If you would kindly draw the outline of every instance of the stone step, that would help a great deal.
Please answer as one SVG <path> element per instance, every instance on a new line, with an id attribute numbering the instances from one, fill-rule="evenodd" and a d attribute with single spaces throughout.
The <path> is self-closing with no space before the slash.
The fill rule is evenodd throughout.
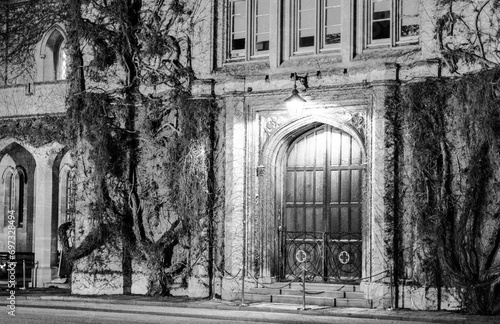
<path id="1" fill-rule="evenodd" d="M 373 304 L 372 300 L 368 299 L 363 299 L 343 298 L 338 298 L 340 299 L 336 299 L 336 307 L 345 307 L 366 308 L 373 308 Z"/>
<path id="2" fill-rule="evenodd" d="M 317 283 L 306 283 L 306 290 L 314 290 L 337 291 L 343 291 L 358 292 L 361 290 L 360 289 L 359 285 L 347 284 L 339 284 Z M 297 289 L 302 287 L 302 283 L 296 282 L 294 282 L 290 284 L 290 288 L 293 289 Z"/>
<path id="3" fill-rule="evenodd" d="M 318 297 L 339 298 L 344 298 L 345 296 L 345 292 L 343 291 L 334 291 L 316 290 L 306 289 L 306 296 L 314 297 Z M 298 295 L 302 296 L 303 292 L 302 293 L 302 289 L 282 289 L 281 292 L 282 295 Z"/>
<path id="4" fill-rule="evenodd" d="M 277 288 L 270 288 L 265 287 L 261 288 L 250 288 L 245 291 L 252 294 L 259 294 L 266 295 L 264 294 L 274 295 L 272 294 L 276 295 L 281 294 L 281 289 Z"/>
<path id="5" fill-rule="evenodd" d="M 357 291 L 353 292 L 349 291 L 345 291 L 345 298 L 350 299 L 365 299 L 365 293 L 361 291 Z"/>
<path id="6" fill-rule="evenodd" d="M 303 304 L 303 297 L 294 295 L 272 295 L 271 299 L 273 303 L 299 304 Z M 306 296 L 306 305 L 328 306 L 335 307 L 335 298 L 323 297 L 312 297 Z"/>
<path id="7" fill-rule="evenodd" d="M 372 308 L 372 301 L 365 299 L 365 294 L 360 290 L 358 285 L 344 284 L 310 283 L 306 283 L 306 304 L 319 306 L 340 307 Z M 245 294 L 245 300 L 249 302 L 288 303 L 286 304 L 303 304 L 303 299 L 302 284 L 298 282 L 288 283 L 279 282 L 277 283 L 267 284 L 263 287 L 257 288 L 253 287 L 248 289 Z"/>
<path id="8" fill-rule="evenodd" d="M 316 290 L 339 291 L 344 291 L 359 292 L 360 290 L 359 285 L 349 284 L 340 284 L 318 283 L 306 283 L 306 289 Z M 276 289 L 301 289 L 303 283 L 299 282 L 276 282 L 274 283 L 264 284 L 265 288 Z"/>
<path id="9" fill-rule="evenodd" d="M 43 285 L 44 288 L 54 288 L 69 289 L 71 288 L 70 284 L 61 283 L 45 282 Z"/>
<path id="10" fill-rule="evenodd" d="M 246 303 L 247 302 L 260 302 L 271 303 L 272 301 L 272 295 L 268 294 L 269 295 L 259 294 L 249 293 L 245 293 L 244 298 Z"/>
<path id="11" fill-rule="evenodd" d="M 345 298 L 356 299 L 365 299 L 365 293 L 360 291 L 355 292 L 351 291 L 338 291 L 318 290 L 306 289 L 306 294 L 312 296 L 313 298 L 315 294 L 319 297 Z M 289 289 L 267 288 L 249 288 L 246 293 L 265 295 L 302 295 L 302 289 Z"/>
<path id="12" fill-rule="evenodd" d="M 306 295 L 306 305 L 326 306 L 335 307 L 345 307 L 368 308 L 372 308 L 372 301 L 365 299 L 340 298 L 322 297 L 312 297 Z M 274 303 L 301 304 L 303 303 L 303 296 L 293 295 L 271 295 L 271 302 Z"/>

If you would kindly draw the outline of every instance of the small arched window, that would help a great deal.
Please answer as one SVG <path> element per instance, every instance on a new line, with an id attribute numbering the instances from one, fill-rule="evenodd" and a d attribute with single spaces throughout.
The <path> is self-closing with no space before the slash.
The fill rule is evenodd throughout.
<path id="1" fill-rule="evenodd" d="M 74 168 L 68 164 L 61 167 L 59 177 L 59 195 L 58 222 L 57 226 L 58 230 L 62 224 L 72 221 L 74 217 L 75 207 L 76 185 Z M 65 277 L 69 275 L 70 271 L 67 266 L 63 252 L 63 247 L 58 237 L 56 235 L 57 245 L 57 255 L 56 264 L 58 268 L 58 275 L 61 277 Z M 74 230 L 71 230 L 68 234 L 68 244 L 73 247 L 74 241 Z"/>
<path id="2" fill-rule="evenodd" d="M 76 187 L 74 170 L 67 165 L 62 168 L 60 175 L 59 194 L 59 214 L 58 227 L 63 224 L 71 220 L 74 213 L 75 207 L 75 201 Z"/>
<path id="3" fill-rule="evenodd" d="M 42 47 L 43 69 L 43 81 L 49 81 L 62 80 L 66 79 L 67 63 L 67 58 L 65 50 L 65 39 L 62 32 L 59 28 L 56 28 L 51 31 Z"/>
<path id="4" fill-rule="evenodd" d="M 4 226 L 8 225 L 8 215 L 13 212 L 15 217 L 15 225 L 18 227 L 23 227 L 24 219 L 24 189 L 27 178 L 24 169 L 20 167 L 14 168 L 9 166 L 3 173 L 2 179 L 4 190 L 4 216 L 6 214 Z"/>

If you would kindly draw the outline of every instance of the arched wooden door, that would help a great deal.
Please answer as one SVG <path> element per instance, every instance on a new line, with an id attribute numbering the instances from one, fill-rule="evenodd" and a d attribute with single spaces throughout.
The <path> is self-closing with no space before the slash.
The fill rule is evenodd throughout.
<path id="1" fill-rule="evenodd" d="M 362 190 L 364 169 L 362 151 L 359 143 L 347 133 L 328 125 L 322 125 L 305 133 L 292 143 L 287 153 L 285 173 L 284 204 L 284 215 L 281 234 L 283 266 L 282 277 L 290 279 L 301 274 L 302 265 L 297 260 L 297 253 L 302 250 L 306 252 L 307 279 L 315 281 L 332 281 L 351 280 L 361 277 L 361 246 Z"/>

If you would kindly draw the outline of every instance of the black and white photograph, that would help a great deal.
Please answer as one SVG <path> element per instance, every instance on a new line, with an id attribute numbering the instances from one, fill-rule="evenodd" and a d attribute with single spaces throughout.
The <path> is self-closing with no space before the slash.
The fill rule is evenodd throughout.
<path id="1" fill-rule="evenodd" d="M 0 0 L 0 301 L 0 323 L 104 323 L 292 323 L 370 324 L 409 323 L 500 323 L 500 0 Z"/>

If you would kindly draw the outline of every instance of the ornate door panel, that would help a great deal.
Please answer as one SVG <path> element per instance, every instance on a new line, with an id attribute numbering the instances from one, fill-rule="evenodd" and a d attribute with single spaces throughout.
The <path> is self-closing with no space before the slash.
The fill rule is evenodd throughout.
<path id="1" fill-rule="evenodd" d="M 338 280 L 359 278 L 361 274 L 361 225 L 363 160 L 360 146 L 351 135 L 327 125 L 323 125 L 304 134 L 292 143 L 288 151 L 286 166 L 284 204 L 285 214 L 282 233 L 283 276 L 287 277 L 301 274 L 301 268 L 295 257 L 298 250 L 305 250 L 307 254 L 308 279 L 317 280 Z"/>

